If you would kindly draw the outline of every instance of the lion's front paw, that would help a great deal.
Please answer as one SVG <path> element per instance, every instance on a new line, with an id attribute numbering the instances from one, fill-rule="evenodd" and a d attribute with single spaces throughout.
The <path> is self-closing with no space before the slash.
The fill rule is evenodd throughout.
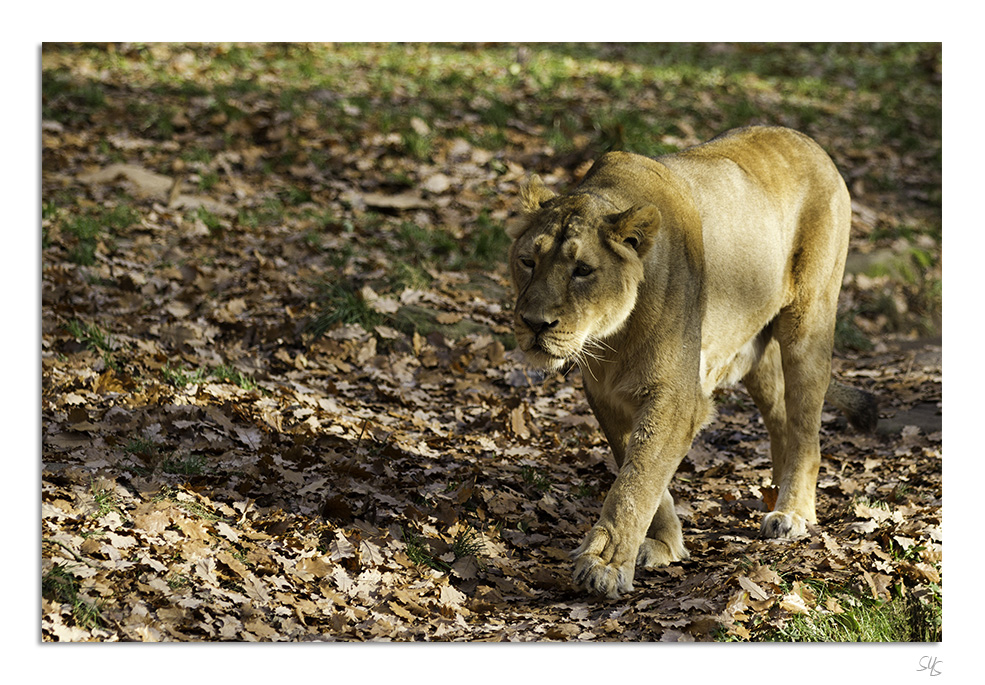
<path id="1" fill-rule="evenodd" d="M 647 569 L 668 565 L 688 558 L 689 554 L 683 543 L 683 539 L 678 536 L 679 539 L 668 542 L 651 538 L 646 538 L 639 548 L 637 564 Z"/>
<path id="2" fill-rule="evenodd" d="M 634 570 L 636 558 L 636 549 L 629 550 L 629 544 L 620 541 L 609 529 L 597 525 L 590 531 L 582 545 L 572 554 L 575 558 L 574 579 L 577 584 L 592 592 L 616 599 L 621 593 L 632 591 L 633 586 Z"/>
<path id="3" fill-rule="evenodd" d="M 778 511 L 773 511 L 766 515 L 761 526 L 760 537 L 771 538 L 796 538 L 807 534 L 807 520 L 801 515 Z"/>

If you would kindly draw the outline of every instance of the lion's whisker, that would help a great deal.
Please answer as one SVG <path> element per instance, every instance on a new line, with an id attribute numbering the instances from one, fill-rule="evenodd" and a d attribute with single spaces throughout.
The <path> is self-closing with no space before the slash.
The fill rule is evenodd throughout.
<path id="1" fill-rule="evenodd" d="M 592 344 L 599 347 L 603 347 L 609 350 L 609 351 L 616 352 L 615 348 L 610 345 L 600 338 L 590 338 L 589 341 Z"/>
<path id="2" fill-rule="evenodd" d="M 598 379 L 595 375 L 591 367 L 590 359 L 595 358 L 595 357 L 583 349 L 574 357 L 582 371 L 587 370 L 594 380 L 598 381 Z"/>
<path id="3" fill-rule="evenodd" d="M 581 352 L 603 363 L 607 363 L 611 361 L 604 356 L 604 348 L 610 351 L 615 352 L 613 348 L 600 339 L 589 337 L 584 343 Z"/>

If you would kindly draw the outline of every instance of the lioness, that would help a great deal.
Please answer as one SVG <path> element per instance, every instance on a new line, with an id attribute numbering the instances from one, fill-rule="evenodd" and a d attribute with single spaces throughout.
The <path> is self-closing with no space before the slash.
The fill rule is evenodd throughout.
<path id="1" fill-rule="evenodd" d="M 579 363 L 588 400 L 609 442 L 619 470 L 597 522 L 575 553 L 574 580 L 591 591 L 613 597 L 632 588 L 636 563 L 651 568 L 688 557 L 668 485 L 697 432 L 711 419 L 713 390 L 741 379 L 761 412 L 770 436 L 773 480 L 779 490 L 775 508 L 762 519 L 761 535 L 776 538 L 800 536 L 815 519 L 815 489 L 820 460 L 819 433 L 822 404 L 826 398 L 846 413 L 853 425 L 872 428 L 878 415 L 872 395 L 830 381 L 833 331 L 851 224 L 850 194 L 832 161 L 813 140 L 795 131 L 777 127 L 751 127 L 730 131 L 702 145 L 656 159 L 622 152 L 604 154 L 572 192 L 556 196 L 535 176 L 521 191 L 523 220 L 511 229 L 510 267 L 517 293 L 513 323 L 518 344 L 531 364 L 559 371 L 572 361 Z"/>

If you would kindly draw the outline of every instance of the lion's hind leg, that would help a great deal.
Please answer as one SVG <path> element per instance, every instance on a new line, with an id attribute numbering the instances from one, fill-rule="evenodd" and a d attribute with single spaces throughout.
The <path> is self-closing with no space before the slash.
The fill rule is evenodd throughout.
<path id="1" fill-rule="evenodd" d="M 775 338 L 771 338 L 766 345 L 763 353 L 758 362 L 743 379 L 743 383 L 760 412 L 769 435 L 773 478 L 775 484 L 782 482 L 785 460 L 785 441 L 787 428 L 786 409 L 784 396 L 785 390 L 781 356 L 779 344 Z"/>
<path id="2" fill-rule="evenodd" d="M 768 408 L 764 413 L 771 437 L 775 484 L 779 489 L 776 507 L 764 517 L 760 531 L 764 537 L 785 538 L 806 534 L 808 525 L 816 522 L 815 502 L 817 478 L 820 466 L 820 433 L 822 408 L 831 378 L 831 362 L 836 315 L 851 224 L 850 198 L 833 165 L 826 161 L 817 171 L 813 192 L 808 192 L 800 213 L 789 259 L 791 285 L 790 298 L 771 324 L 772 341 L 760 364 L 762 371 L 747 384 L 752 393 L 758 385 L 759 399 Z M 765 388 L 771 381 L 775 387 Z"/>
<path id="3" fill-rule="evenodd" d="M 766 515 L 762 525 L 762 534 L 767 537 L 784 537 L 800 535 L 806 532 L 806 524 L 814 520 L 813 482 L 806 484 L 803 477 L 797 478 L 797 470 L 804 466 L 803 449 L 799 455 L 788 452 L 788 435 L 787 406 L 781 349 L 775 337 L 769 341 L 759 362 L 743 379 L 744 384 L 759 409 L 769 434 L 773 484 L 779 487 L 783 504 L 790 502 L 795 491 L 801 493 L 795 511 L 785 511 L 778 500 L 776 509 Z M 809 498 L 804 496 L 803 490 L 809 487 L 811 494 Z"/>
<path id="4" fill-rule="evenodd" d="M 808 525 L 816 522 L 815 503 L 817 478 L 820 466 L 820 447 L 819 436 L 824 398 L 831 376 L 831 357 L 836 299 L 832 297 L 830 303 L 819 297 L 811 307 L 798 307 L 796 311 L 782 312 L 777 320 L 776 332 L 782 369 L 783 405 L 786 416 L 784 431 L 777 430 L 778 440 L 771 429 L 771 442 L 776 440 L 780 449 L 774 452 L 774 482 L 779 488 L 777 503 L 773 511 L 767 514 L 762 523 L 761 535 L 772 538 L 790 538 L 806 534 Z"/>

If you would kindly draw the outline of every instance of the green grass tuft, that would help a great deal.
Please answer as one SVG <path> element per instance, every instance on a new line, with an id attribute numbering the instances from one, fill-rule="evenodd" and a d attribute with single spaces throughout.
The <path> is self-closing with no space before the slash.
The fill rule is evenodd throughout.
<path id="1" fill-rule="evenodd" d="M 172 454 L 161 461 L 161 470 L 165 473 L 176 475 L 183 475 L 188 476 L 205 474 L 207 470 L 207 460 L 203 455 L 195 454 L 179 457 Z"/>
<path id="2" fill-rule="evenodd" d="M 69 236 L 72 243 L 69 253 L 69 260 L 82 266 L 89 266 L 95 263 L 97 248 L 101 240 L 107 240 L 113 232 L 122 231 L 140 220 L 140 214 L 127 204 L 120 204 L 113 207 L 76 216 L 64 226 L 63 233 Z"/>
<path id="3" fill-rule="evenodd" d="M 208 371 L 204 369 L 190 370 L 186 369 L 184 365 L 172 366 L 169 361 L 161 369 L 161 373 L 166 383 L 178 388 L 183 388 L 203 382 L 208 376 Z"/>
<path id="4" fill-rule="evenodd" d="M 834 338 L 835 347 L 839 350 L 848 350 L 865 351 L 873 348 L 873 344 L 857 325 L 854 320 L 855 314 L 854 310 L 843 314 L 839 314 L 836 319 Z"/>
<path id="5" fill-rule="evenodd" d="M 319 285 L 319 311 L 307 325 L 307 332 L 317 339 L 337 325 L 342 324 L 355 324 L 369 330 L 385 322 L 385 317 L 367 304 L 351 284 L 343 282 L 323 283 Z"/>
<path id="6" fill-rule="evenodd" d="M 531 466 L 523 466 L 521 469 L 521 477 L 525 483 L 532 486 L 537 490 L 541 492 L 547 491 L 553 484 L 546 472 L 541 469 Z"/>
<path id="7" fill-rule="evenodd" d="M 87 602 L 79 593 L 79 581 L 61 564 L 55 564 L 42 578 L 41 586 L 42 596 L 50 601 L 62 604 L 68 604 L 71 609 L 71 614 L 78 627 L 90 630 L 103 627 L 104 622 L 99 605 L 95 602 Z"/>
<path id="8" fill-rule="evenodd" d="M 233 384 L 245 390 L 254 390 L 258 387 L 255 381 L 238 370 L 226 365 L 219 365 L 212 370 L 211 376 L 220 381 Z"/>
<path id="9" fill-rule="evenodd" d="M 467 527 L 457 533 L 453 541 L 452 550 L 455 556 L 456 560 L 469 556 L 474 556 L 478 557 L 484 550 L 484 543 L 481 536 L 478 531 L 471 527 Z"/>
<path id="10" fill-rule="evenodd" d="M 829 613 L 811 612 L 805 615 L 797 615 L 765 639 L 775 641 L 798 642 L 938 642 L 942 640 L 942 600 L 938 593 L 930 600 L 922 601 L 911 597 L 895 599 L 889 602 L 877 602 L 869 600 L 850 598 L 841 598 L 844 613 Z"/>
<path id="11" fill-rule="evenodd" d="M 448 572 L 452 566 L 436 557 L 425 540 L 413 530 L 405 527 L 403 531 L 404 542 L 406 546 L 405 551 L 408 558 L 416 564 L 429 567 L 444 573 Z"/>
<path id="12" fill-rule="evenodd" d="M 942 640 L 942 594 L 939 585 L 931 584 L 918 594 L 899 585 L 893 589 L 894 598 L 888 601 L 876 600 L 843 587 L 833 587 L 820 580 L 811 580 L 806 583 L 816 595 L 816 607 L 826 607 L 833 599 L 840 611 L 813 609 L 805 614 L 796 614 L 780 622 L 760 623 L 757 618 L 754 624 L 746 626 L 753 632 L 753 640 L 759 642 L 938 642 Z M 723 633 L 717 637 L 723 641 L 732 641 L 737 638 Z"/>
<path id="13" fill-rule="evenodd" d="M 101 354 L 102 360 L 107 367 L 119 371 L 120 365 L 114 353 L 118 347 L 112 336 L 94 324 L 89 324 L 75 319 L 66 324 L 67 331 L 81 344 L 91 351 Z"/>

